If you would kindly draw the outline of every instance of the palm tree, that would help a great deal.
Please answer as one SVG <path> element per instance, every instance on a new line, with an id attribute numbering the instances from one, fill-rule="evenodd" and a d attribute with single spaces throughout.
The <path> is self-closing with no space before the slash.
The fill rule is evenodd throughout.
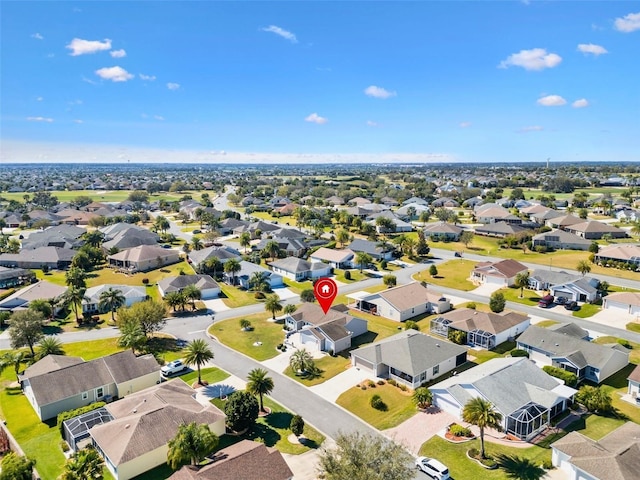
<path id="1" fill-rule="evenodd" d="M 241 248 L 242 247 L 244 247 L 245 251 L 247 254 L 247 250 L 250 245 L 251 239 L 251 235 L 247 232 L 242 232 L 239 238 Z"/>
<path id="2" fill-rule="evenodd" d="M 66 304 L 71 306 L 74 313 L 77 324 L 81 323 L 78 312 L 81 308 L 82 302 L 89 299 L 85 296 L 86 289 L 73 285 L 72 284 L 62 296 Z"/>
<path id="3" fill-rule="evenodd" d="M 103 480 L 103 459 L 93 445 L 89 444 L 88 446 L 78 451 L 74 454 L 66 461 L 62 475 L 59 478 L 59 480 L 87 480 L 85 479 L 99 480 Z"/>
<path id="4" fill-rule="evenodd" d="M 640 236 L 640 221 L 636 221 L 633 225 L 630 230 L 631 234 L 636 236 Z"/>
<path id="5" fill-rule="evenodd" d="M 3 369 L 10 367 L 10 366 L 14 368 L 14 372 L 17 379 L 19 374 L 21 365 L 27 361 L 27 357 L 24 351 L 14 351 L 6 351 L 0 358 L 0 374 L 5 370 Z"/>
<path id="6" fill-rule="evenodd" d="M 197 424 L 195 421 L 188 424 L 181 424 L 175 437 L 168 442 L 168 447 L 167 462 L 173 470 L 188 462 L 194 466 L 199 463 L 218 446 L 219 439 L 210 429 L 209 425 L 205 424 Z"/>
<path id="7" fill-rule="evenodd" d="M 119 308 L 125 305 L 126 300 L 124 295 L 121 290 L 110 287 L 110 288 L 102 292 L 99 297 L 99 301 L 98 308 L 102 311 L 111 311 L 111 321 L 114 322 L 115 321 L 114 312 Z"/>
<path id="8" fill-rule="evenodd" d="M 170 227 L 170 222 L 164 216 L 160 215 L 155 219 L 154 226 L 154 228 L 158 231 L 165 233 Z"/>
<path id="9" fill-rule="evenodd" d="M 285 304 L 283 308 L 283 313 L 286 315 L 290 315 L 296 311 L 297 310 L 297 306 L 293 304 Z"/>
<path id="10" fill-rule="evenodd" d="M 164 296 L 164 300 L 168 306 L 172 308 L 175 313 L 178 306 L 184 309 L 185 301 L 185 297 L 182 292 L 178 291 L 172 291 L 174 292 L 169 292 Z"/>
<path id="11" fill-rule="evenodd" d="M 217 272 L 223 272 L 223 264 L 219 259 L 215 257 L 211 257 L 203 262 L 198 266 L 198 273 L 209 274 L 215 279 L 217 275 Z"/>
<path id="12" fill-rule="evenodd" d="M 224 270 L 226 274 L 231 274 L 232 280 L 232 285 L 236 285 L 236 275 L 242 268 L 240 263 L 238 259 L 233 258 L 228 260 L 224 263 Z"/>
<path id="13" fill-rule="evenodd" d="M 305 349 L 297 349 L 291 356 L 289 362 L 290 367 L 294 373 L 306 372 L 312 369 L 314 365 L 313 359 L 309 352 Z"/>
<path id="14" fill-rule="evenodd" d="M 500 454 L 496 456 L 497 464 L 504 470 L 507 477 L 514 480 L 539 480 L 545 476 L 545 470 L 530 459 L 513 455 Z"/>
<path id="15" fill-rule="evenodd" d="M 279 243 L 273 240 L 271 240 L 265 245 L 264 249 L 271 257 L 272 261 L 276 260 L 275 259 L 278 255 L 280 251 Z"/>
<path id="16" fill-rule="evenodd" d="M 122 348 L 131 348 L 133 354 L 135 354 L 136 349 L 140 350 L 147 340 L 146 336 L 140 322 L 135 319 L 129 319 L 119 324 L 120 336 L 117 342 L 118 346 Z"/>
<path id="17" fill-rule="evenodd" d="M 259 397 L 259 401 L 260 411 L 264 412 L 263 399 L 263 395 L 269 395 L 275 386 L 272 378 L 268 376 L 268 372 L 263 369 L 257 368 L 250 371 L 247 378 L 246 390 L 250 393 Z"/>
<path id="18" fill-rule="evenodd" d="M 39 311 L 46 319 L 51 319 L 53 315 L 53 307 L 48 300 L 40 299 L 35 299 L 29 303 L 29 310 Z"/>
<path id="19" fill-rule="evenodd" d="M 260 292 L 264 292 L 269 290 L 269 283 L 266 279 L 265 272 L 257 271 L 251 275 L 249 280 L 249 284 L 254 291 Z"/>
<path id="20" fill-rule="evenodd" d="M 265 303 L 265 310 L 271 312 L 274 321 L 276 317 L 276 313 L 280 312 L 283 309 L 280 298 L 276 294 L 272 294 L 267 296 Z"/>
<path id="21" fill-rule="evenodd" d="M 195 339 L 187 344 L 184 360 L 187 365 L 196 365 L 198 372 L 198 383 L 202 385 L 201 374 L 201 366 L 214 358 L 214 354 L 206 341 L 202 339 Z"/>
<path id="22" fill-rule="evenodd" d="M 191 241 L 192 247 L 192 249 L 195 251 L 201 250 L 203 247 L 203 243 L 201 238 L 196 236 L 192 237 L 192 243 Z"/>
<path id="23" fill-rule="evenodd" d="M 359 266 L 361 274 L 365 264 L 366 265 L 367 265 L 372 262 L 372 257 L 368 254 L 365 252 L 357 252 L 356 255 L 356 264 Z"/>
<path id="24" fill-rule="evenodd" d="M 579 272 L 584 276 L 591 271 L 591 268 L 588 261 L 586 260 L 582 260 L 578 262 L 576 269 Z"/>
<path id="25" fill-rule="evenodd" d="M 418 387 L 414 392 L 412 398 L 415 403 L 419 409 L 425 409 L 430 406 L 432 402 L 433 396 L 432 392 L 426 387 Z"/>
<path id="26" fill-rule="evenodd" d="M 343 247 L 349 241 L 350 237 L 349 231 L 345 229 L 341 229 L 336 232 L 336 239 L 340 244 Z"/>
<path id="27" fill-rule="evenodd" d="M 484 440 L 484 432 L 485 428 L 493 428 L 501 432 L 502 414 L 495 410 L 492 404 L 481 397 L 475 397 L 467 402 L 463 408 L 462 417 L 464 421 L 479 427 L 481 444 L 481 457 L 486 459 Z"/>
<path id="28" fill-rule="evenodd" d="M 523 298 L 523 292 L 525 287 L 528 286 L 529 280 L 530 275 L 528 269 L 527 271 L 521 272 L 516 275 L 515 281 L 515 285 L 520 288 L 520 298 Z"/>
<path id="29" fill-rule="evenodd" d="M 65 281 L 66 285 L 70 286 L 74 286 L 80 288 L 86 288 L 86 275 L 85 271 L 78 267 L 72 267 L 65 273 Z"/>
<path id="30" fill-rule="evenodd" d="M 192 303 L 192 308 L 195 312 L 196 306 L 195 302 L 202 299 L 202 291 L 195 285 L 191 284 L 183 288 L 181 292 L 185 299 L 186 300 L 190 300 Z"/>
<path id="31" fill-rule="evenodd" d="M 61 341 L 55 337 L 51 336 L 45 336 L 39 343 L 39 348 L 35 357 L 36 360 L 40 360 L 48 355 L 65 355 L 65 354 Z"/>
<path id="32" fill-rule="evenodd" d="M 100 247 L 104 237 L 104 234 L 98 230 L 94 230 L 84 234 L 84 238 L 87 244 L 93 247 Z"/>

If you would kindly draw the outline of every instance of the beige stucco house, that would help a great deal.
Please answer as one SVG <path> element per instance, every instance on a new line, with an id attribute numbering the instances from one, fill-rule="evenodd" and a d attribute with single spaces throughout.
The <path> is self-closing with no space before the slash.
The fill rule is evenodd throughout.
<path id="1" fill-rule="evenodd" d="M 159 268 L 176 263 L 180 261 L 180 255 L 178 251 L 171 249 L 166 249 L 160 246 L 154 245 L 142 245 L 123 250 L 115 254 L 106 256 L 110 267 L 121 269 L 130 272 L 147 271 Z"/>

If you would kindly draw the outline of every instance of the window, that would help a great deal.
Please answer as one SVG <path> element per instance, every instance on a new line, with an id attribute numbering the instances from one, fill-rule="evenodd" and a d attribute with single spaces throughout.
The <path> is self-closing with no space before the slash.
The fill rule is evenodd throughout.
<path id="1" fill-rule="evenodd" d="M 88 392 L 82 392 L 82 400 L 87 400 L 88 398 Z"/>
<path id="2" fill-rule="evenodd" d="M 439 372 L 439 365 L 437 365 L 433 367 L 433 374 L 434 376 L 438 374 Z"/>
<path id="3" fill-rule="evenodd" d="M 96 398 L 102 398 L 104 394 L 104 388 L 102 387 L 100 387 L 96 389 Z"/>

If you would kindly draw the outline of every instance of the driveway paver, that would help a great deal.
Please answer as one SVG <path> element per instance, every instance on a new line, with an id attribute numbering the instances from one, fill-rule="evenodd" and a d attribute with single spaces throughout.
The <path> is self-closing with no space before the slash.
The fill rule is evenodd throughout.
<path id="1" fill-rule="evenodd" d="M 456 418 L 448 413 L 441 410 L 434 413 L 426 412 L 418 412 L 413 416 L 394 428 L 384 430 L 383 433 L 391 438 L 396 442 L 403 445 L 411 452 L 417 455 L 422 444 L 427 441 L 440 432 L 445 430 L 447 426 L 456 421 Z"/>

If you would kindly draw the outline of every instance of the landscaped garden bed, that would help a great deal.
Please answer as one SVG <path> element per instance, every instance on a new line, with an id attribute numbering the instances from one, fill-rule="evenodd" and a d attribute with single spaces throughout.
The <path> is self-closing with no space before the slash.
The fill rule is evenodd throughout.
<path id="1" fill-rule="evenodd" d="M 475 435 L 471 431 L 470 429 L 454 423 L 448 426 L 445 434 L 445 438 L 449 441 L 455 443 L 460 443 L 469 441 L 475 439 Z"/>

